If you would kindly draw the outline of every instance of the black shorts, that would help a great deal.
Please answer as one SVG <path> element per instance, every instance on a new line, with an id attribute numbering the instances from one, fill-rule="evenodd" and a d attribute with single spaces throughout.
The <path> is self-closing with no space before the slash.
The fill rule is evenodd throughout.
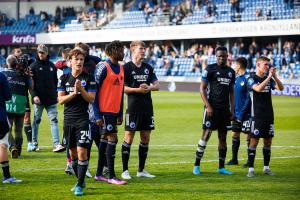
<path id="1" fill-rule="evenodd" d="M 144 113 L 136 114 L 126 113 L 125 120 L 125 130 L 128 131 L 134 131 L 149 130 L 153 130 L 155 129 L 154 122 L 154 118 L 153 114 Z"/>
<path id="2" fill-rule="evenodd" d="M 118 132 L 117 123 L 117 116 L 103 116 L 103 123 L 104 121 L 102 128 L 102 134 L 116 133 Z"/>
<path id="3" fill-rule="evenodd" d="M 251 138 L 270 138 L 274 136 L 274 121 L 260 120 L 259 120 L 256 119 L 251 121 L 251 135 L 250 133 Z"/>
<path id="4" fill-rule="evenodd" d="M 217 109 L 213 108 L 213 116 L 208 118 L 206 108 L 204 108 L 203 119 L 203 126 L 202 124 L 203 129 L 207 129 L 223 131 L 227 131 L 227 126 L 230 126 L 230 113 L 229 109 Z"/>
<path id="5" fill-rule="evenodd" d="M 249 134 L 250 133 L 251 123 L 250 119 L 243 121 L 240 126 L 236 126 L 232 125 L 232 131 L 237 133 L 241 133 L 242 132 L 246 134 Z"/>
<path id="6" fill-rule="evenodd" d="M 64 127 L 63 141 L 63 145 L 69 148 L 82 147 L 86 148 L 90 145 L 91 141 L 91 135 L 90 133 L 89 122 L 82 124 L 65 124 Z"/>

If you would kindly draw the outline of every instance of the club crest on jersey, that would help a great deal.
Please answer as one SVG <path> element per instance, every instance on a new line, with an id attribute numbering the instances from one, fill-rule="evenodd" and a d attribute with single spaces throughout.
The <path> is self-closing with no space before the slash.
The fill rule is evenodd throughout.
<path id="1" fill-rule="evenodd" d="M 145 69 L 144 72 L 145 74 L 149 74 L 149 70 L 147 69 Z"/>
<path id="2" fill-rule="evenodd" d="M 134 72 L 133 70 L 131 74 L 133 75 L 136 74 L 135 70 Z"/>
<path id="3" fill-rule="evenodd" d="M 129 126 L 130 126 L 130 128 L 134 129 L 136 127 L 135 122 L 131 122 Z"/>
<path id="4" fill-rule="evenodd" d="M 81 82 L 81 86 L 85 87 L 87 83 L 85 82 L 87 81 L 83 80 Z"/>
<path id="5" fill-rule="evenodd" d="M 51 66 L 50 71 L 53 71 L 53 68 Z"/>
<path id="6" fill-rule="evenodd" d="M 230 72 L 229 71 L 228 75 L 231 79 L 232 76 L 232 73 Z"/>
<path id="7" fill-rule="evenodd" d="M 211 127 L 211 125 L 210 121 L 208 121 L 205 123 L 206 127 L 209 127 L 207 128 Z"/>
<path id="8" fill-rule="evenodd" d="M 108 124 L 106 128 L 108 131 L 112 131 L 113 127 L 111 124 Z"/>
<path id="9" fill-rule="evenodd" d="M 245 86 L 243 85 L 246 83 L 242 82 L 240 84 L 241 86 Z"/>
<path id="10" fill-rule="evenodd" d="M 253 135 L 257 135 L 255 136 L 259 135 L 259 130 L 257 129 L 255 129 L 253 133 L 255 134 Z"/>

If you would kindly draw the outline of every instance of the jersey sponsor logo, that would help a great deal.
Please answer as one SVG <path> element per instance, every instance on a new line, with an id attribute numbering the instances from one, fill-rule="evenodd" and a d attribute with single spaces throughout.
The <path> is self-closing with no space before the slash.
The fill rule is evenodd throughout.
<path id="1" fill-rule="evenodd" d="M 231 81 L 231 79 L 218 77 L 217 79 L 220 84 L 225 85 L 229 85 Z"/>
<path id="2" fill-rule="evenodd" d="M 87 81 L 83 80 L 81 82 L 81 86 L 85 87 L 87 83 L 85 82 Z"/>
<path id="3" fill-rule="evenodd" d="M 207 70 L 203 70 L 202 75 L 202 77 L 206 78 L 208 73 L 208 71 Z"/>
<path id="4" fill-rule="evenodd" d="M 137 79 L 137 82 L 146 82 L 148 78 L 148 75 L 134 75 L 133 77 L 136 81 Z"/>
<path id="5" fill-rule="evenodd" d="M 259 136 L 259 130 L 257 129 L 256 128 L 253 132 L 253 134 L 257 136 L 258 134 Z"/>
<path id="6" fill-rule="evenodd" d="M 90 85 L 96 85 L 96 82 L 92 81 L 94 82 L 90 82 Z"/>
<path id="7" fill-rule="evenodd" d="M 112 124 L 108 124 L 106 127 L 106 128 L 108 131 L 112 131 L 113 129 L 113 128 Z"/>
<path id="8" fill-rule="evenodd" d="M 13 77 L 7 77 L 7 79 L 9 82 L 12 78 Z"/>
<path id="9" fill-rule="evenodd" d="M 145 69 L 144 72 L 145 74 L 149 74 L 149 70 L 147 69 Z"/>
<path id="10" fill-rule="evenodd" d="M 228 75 L 231 79 L 232 77 L 232 73 L 230 72 L 229 71 Z"/>
<path id="11" fill-rule="evenodd" d="M 134 129 L 136 126 L 135 122 L 131 122 L 129 126 L 130 126 L 130 128 Z"/>

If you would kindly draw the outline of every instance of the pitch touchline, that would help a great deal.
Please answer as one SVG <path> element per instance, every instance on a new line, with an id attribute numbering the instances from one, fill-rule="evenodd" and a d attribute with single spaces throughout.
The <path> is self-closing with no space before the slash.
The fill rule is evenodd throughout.
<path id="1" fill-rule="evenodd" d="M 14 170 L 14 172 L 18 172 L 35 171 L 60 171 L 65 169 L 63 168 L 45 168 L 41 169 L 31 168 L 28 168 L 24 169 L 20 169 Z M 181 161 L 179 162 L 170 162 L 152 163 L 147 163 L 147 165 L 167 165 L 184 164 L 191 164 L 195 162 L 185 161 Z M 277 157 L 273 157 L 270 159 L 295 159 L 300 158 L 300 156 L 281 156 Z M 217 160 L 204 160 L 200 162 L 203 162 L 207 163 L 212 162 L 218 162 L 219 160 L 215 159 Z M 245 158 L 239 158 L 239 160 L 248 160 Z M 263 160 L 263 158 L 255 158 L 258 160 Z M 96 169 L 96 167 L 90 167 L 90 169 Z M 121 167 L 121 165 L 117 165 L 114 167 Z M 62 163 L 64 163 L 63 161 Z"/>
<path id="2" fill-rule="evenodd" d="M 195 147 L 198 145 L 196 144 L 192 144 L 194 145 L 189 144 L 183 145 L 177 144 L 179 145 L 152 145 L 150 144 L 151 147 Z M 274 147 L 272 144 L 272 148 L 300 148 L 300 146 L 293 146 L 295 145 L 287 146 L 278 146 L 274 145 Z M 42 149 L 48 149 L 53 148 L 52 146 L 38 146 Z M 205 146 L 215 147 L 219 145 L 217 145 L 207 145 Z M 131 145 L 135 147 L 140 146 L 138 145 Z M 245 145 L 241 145 L 239 146 L 246 147 L 246 145 Z"/>

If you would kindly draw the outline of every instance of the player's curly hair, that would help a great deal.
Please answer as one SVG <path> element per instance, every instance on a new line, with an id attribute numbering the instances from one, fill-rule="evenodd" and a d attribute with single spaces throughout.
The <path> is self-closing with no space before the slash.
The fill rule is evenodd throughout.
<path id="1" fill-rule="evenodd" d="M 110 43 L 106 45 L 105 50 L 106 55 L 110 57 L 116 55 L 118 51 L 122 48 L 123 48 L 123 44 L 118 40 L 114 40 L 116 41 L 113 41 Z"/>

